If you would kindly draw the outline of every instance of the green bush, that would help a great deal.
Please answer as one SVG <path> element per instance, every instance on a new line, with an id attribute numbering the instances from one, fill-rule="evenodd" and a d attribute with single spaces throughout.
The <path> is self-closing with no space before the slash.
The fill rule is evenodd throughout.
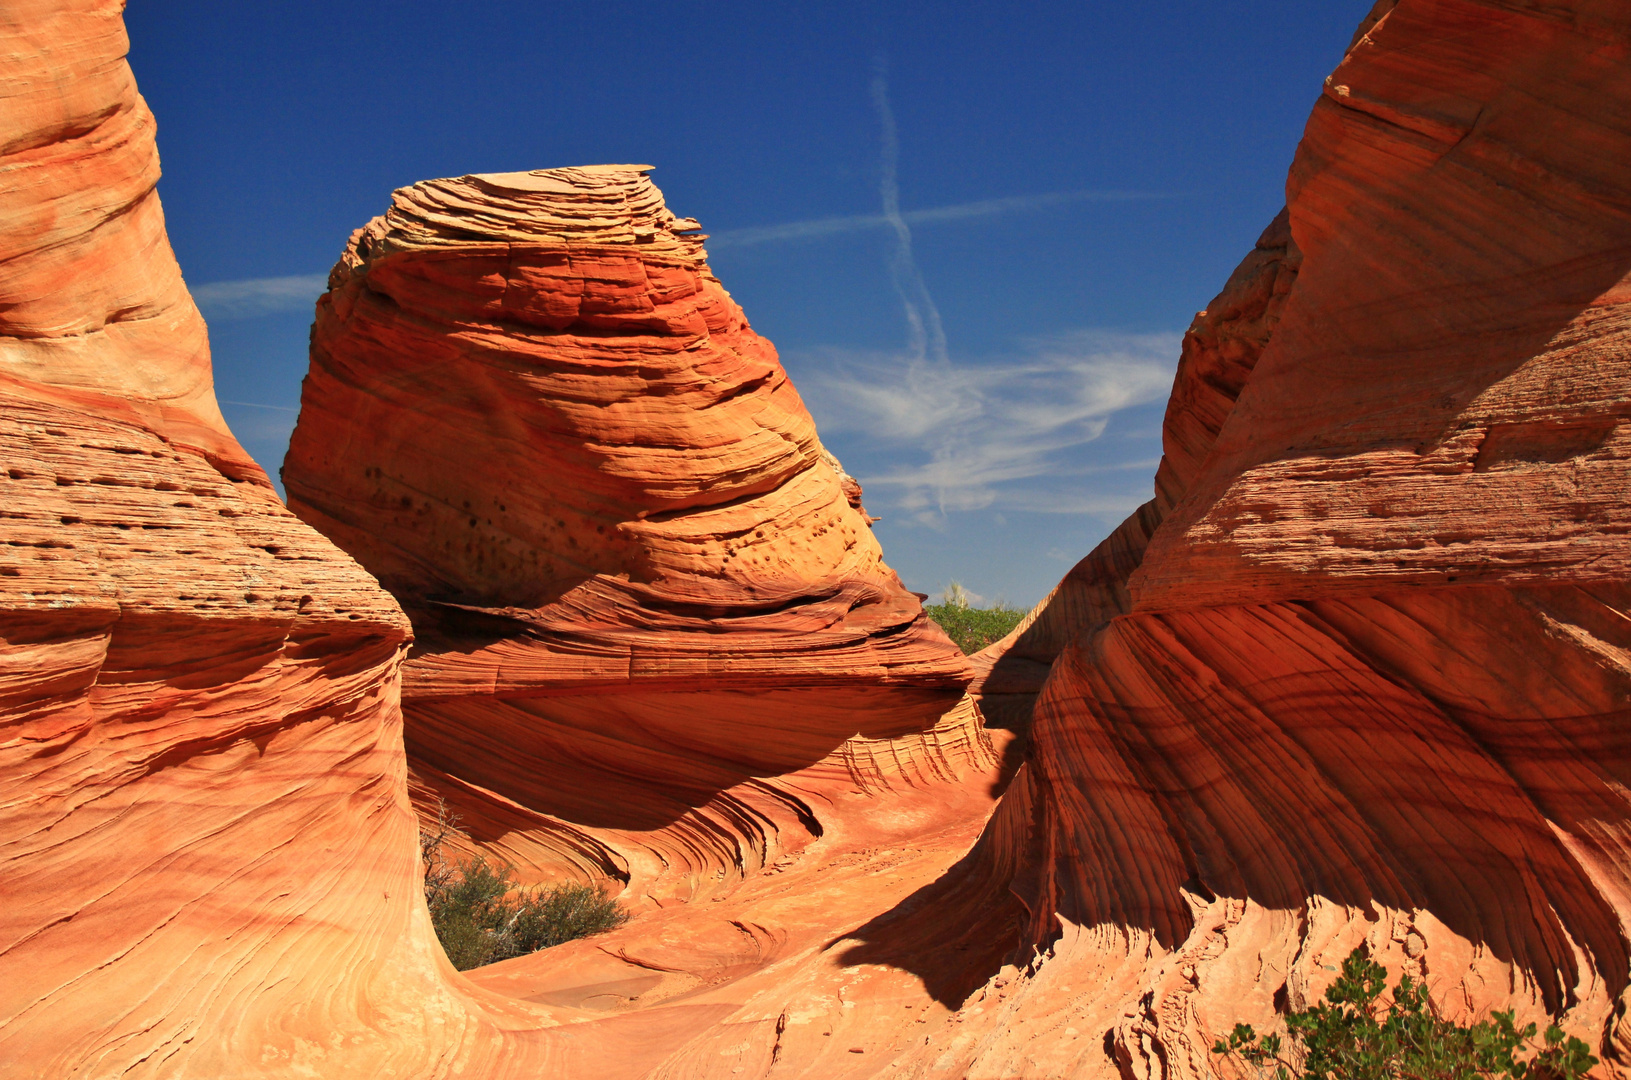
<path id="1" fill-rule="evenodd" d="M 1566 1035 L 1555 1025 L 1548 1026 L 1541 1046 L 1525 1061 L 1518 1054 L 1532 1049 L 1537 1030 L 1533 1023 L 1517 1029 L 1513 1011 L 1497 1012 L 1468 1027 L 1442 1018 L 1423 985 L 1405 974 L 1385 1009 L 1378 1001 L 1386 987 L 1386 968 L 1368 959 L 1362 948 L 1354 950 L 1344 962 L 1341 976 L 1326 993 L 1323 1004 L 1286 1016 L 1287 1035 L 1258 1036 L 1250 1025 L 1238 1024 L 1228 1039 L 1215 1042 L 1213 1053 L 1250 1067 L 1260 1077 L 1271 1076 L 1276 1080 L 1468 1080 L 1505 1077 L 1514 1080 L 1578 1080 L 1598 1063 L 1583 1041 Z"/>
<path id="2" fill-rule="evenodd" d="M 1027 612 L 1000 604 L 985 609 L 970 607 L 966 591 L 955 580 L 947 588 L 940 604 L 925 605 L 925 611 L 947 634 L 965 654 L 972 654 L 1003 638 L 1017 626 Z"/>
<path id="3" fill-rule="evenodd" d="M 425 893 L 435 931 L 449 959 L 458 970 L 467 970 L 616 928 L 627 921 L 630 913 L 602 890 L 578 883 L 528 890 L 516 888 L 513 869 L 479 857 L 453 862 L 441 850 L 448 839 L 459 832 L 455 818 L 442 806 L 433 827 L 420 829 L 420 846 L 425 865 Z"/>

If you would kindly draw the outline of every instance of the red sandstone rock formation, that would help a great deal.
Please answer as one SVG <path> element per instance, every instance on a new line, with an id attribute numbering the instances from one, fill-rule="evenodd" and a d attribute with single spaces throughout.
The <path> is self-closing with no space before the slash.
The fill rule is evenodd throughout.
<path id="1" fill-rule="evenodd" d="M 708 275 L 697 243 L 636 173 L 589 170 L 421 184 L 356 240 L 322 312 L 301 430 L 290 494 L 402 596 L 420 634 L 405 682 L 418 795 L 445 794 L 486 846 L 545 876 L 615 877 L 644 908 L 624 929 L 458 977 L 438 958 L 419 896 L 396 697 L 405 620 L 367 574 L 277 505 L 214 411 L 202 328 L 162 238 L 149 119 L 130 82 L 116 4 L 15 3 L 5 12 L 0 205 L 0 426 L 7 547 L 0 547 L 0 846 L 10 901 L 0 909 L 0 1074 L 30 1076 L 1207 1076 L 1215 1034 L 1319 997 L 1334 963 L 1361 941 L 1393 970 L 1420 974 L 1451 1013 L 1515 1006 L 1522 1021 L 1555 1012 L 1623 1076 L 1631 907 L 1631 597 L 1624 566 L 1631 269 L 1631 16 L 1607 1 L 1403 0 L 1379 4 L 1315 108 L 1279 218 L 1186 337 L 1154 498 L 1086 558 L 1014 636 L 979 659 L 978 694 L 936 720 L 963 673 L 895 582 L 771 354 Z M 1025 764 L 998 772 L 975 705 L 995 724 L 1031 730 Z"/>
<path id="2" fill-rule="evenodd" d="M 406 797 L 396 677 L 409 629 L 397 605 L 355 563 L 286 510 L 226 429 L 214 400 L 204 324 L 181 281 L 159 210 L 153 118 L 134 89 L 118 2 L 19 2 L 0 12 L 0 550 L 0 1052 L 4 1077 L 432 1075 L 461 1057 L 480 1072 L 498 1056 L 524 1067 L 527 1051 L 503 1040 L 499 1026 L 539 1023 L 524 1007 L 479 1007 L 436 952 L 421 900 L 413 816 Z"/>
<path id="3" fill-rule="evenodd" d="M 418 642 L 403 677 L 408 751 L 421 807 L 443 798 L 480 842 L 533 878 L 606 877 L 650 900 L 702 899 L 823 832 L 820 807 L 774 778 L 820 763 L 855 735 L 877 738 L 927 730 L 961 697 L 969 666 L 882 561 L 854 483 L 825 451 L 771 344 L 757 335 L 708 269 L 696 222 L 673 217 L 640 166 L 606 166 L 428 181 L 396 192 L 390 211 L 355 233 L 319 306 L 301 415 L 283 473 L 293 509 L 353 554 L 395 593 L 414 620 Z"/>
<path id="4" fill-rule="evenodd" d="M 1620 1076 L 1631 1052 L 1625 1016 L 1631 904 L 1631 590 L 1627 583 L 1631 384 L 1631 18 L 1621 4 L 1381 3 L 1318 101 L 1288 182 L 1289 207 L 1188 334 L 1169 412 L 1156 496 L 1078 567 L 1003 650 L 982 658 L 984 703 L 995 714 L 1022 717 L 1035 701 L 1031 756 L 1007 798 L 1030 800 L 1034 863 L 1015 883 L 1029 904 L 1029 936 L 1052 953 L 965 1052 L 909 1065 L 985 1076 L 1018 1059 L 1036 1074 L 1206 1075 L 1211 1040 L 1239 1020 L 1265 1026 L 1278 1008 L 1316 1000 L 1345 952 L 1363 942 L 1393 971 L 1420 975 L 1452 1014 L 1515 1006 L 1522 1020 L 1556 1014 Z"/>
<path id="5" fill-rule="evenodd" d="M 211 394 L 206 337 L 162 234 L 151 120 L 130 79 L 117 3 L 14 5 L 4 13 L 4 220 L 11 249 L 0 273 L 0 430 L 7 546 L 0 548 L 0 856 L 9 882 L 0 919 L 0 1074 L 8 1076 L 442 1076 L 633 1075 L 675 1053 L 708 1024 L 737 1010 L 695 993 L 717 982 L 726 994 L 747 974 L 803 955 L 832 1002 L 831 1017 L 783 1019 L 787 1047 L 855 1020 L 837 1001 L 851 977 L 825 961 L 830 941 L 934 879 L 970 845 L 991 804 L 992 750 L 967 706 L 940 721 L 968 672 L 880 562 L 854 492 L 822 451 L 770 354 L 743 328 L 731 341 L 748 353 L 737 386 L 758 399 L 700 414 L 695 445 L 727 447 L 736 502 L 702 511 L 736 536 L 685 532 L 686 499 L 709 501 L 711 477 L 670 470 L 669 516 L 627 514 L 629 566 L 569 595 L 587 613 L 571 623 L 564 659 L 547 610 L 491 608 L 492 596 L 460 580 L 462 607 L 429 592 L 422 604 L 449 645 L 480 643 L 463 675 L 492 692 L 520 658 L 569 675 L 569 685 L 710 708 L 716 731 L 675 724 L 670 746 L 655 745 L 661 712 L 640 714 L 648 729 L 587 731 L 567 792 L 599 794 L 602 812 L 670 817 L 667 828 L 633 828 L 627 849 L 631 879 L 652 891 L 722 891 L 718 877 L 775 858 L 743 900 L 702 905 L 678 928 L 659 911 L 636 920 L 651 938 L 561 951 L 555 980 L 486 992 L 455 975 L 440 956 L 423 910 L 398 706 L 408 623 L 367 573 L 285 510 L 222 424 Z M 599 1012 L 606 973 L 632 972 L 644 1005 L 635 1025 Z M 652 794 L 610 774 L 606 759 L 653 769 Z M 732 627 L 732 649 L 684 648 L 690 635 Z M 533 847 L 555 860 L 579 850 L 548 835 Z M 720 696 L 674 694 L 705 679 L 730 687 Z M 716 354 L 692 381 L 699 389 L 733 357 Z M 642 580 L 641 566 L 681 567 L 677 578 Z M 521 739 L 510 754 L 549 754 L 553 746 Z M 637 407 L 601 411 L 642 429 Z M 667 878 L 639 861 L 672 860 Z M 776 730 L 731 731 L 747 719 Z"/>

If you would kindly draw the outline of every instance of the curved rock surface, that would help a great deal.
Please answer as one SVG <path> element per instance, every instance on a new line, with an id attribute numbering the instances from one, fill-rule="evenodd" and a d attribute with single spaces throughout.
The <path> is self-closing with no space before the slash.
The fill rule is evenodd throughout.
<path id="1" fill-rule="evenodd" d="M 120 2 L 21 2 L 0 14 L 0 480 L 0 866 L 6 882 L 0 913 L 0 1074 L 9 1077 L 409 1076 L 448 1073 L 453 1061 L 492 1075 L 543 1063 L 543 1048 L 505 1039 L 504 1027 L 539 1027 L 537 1011 L 492 1000 L 484 1007 L 438 954 L 423 905 L 413 815 L 406 796 L 397 675 L 410 629 L 398 606 L 353 561 L 287 511 L 223 424 L 213 394 L 205 329 L 164 236 L 153 122 L 126 65 Z"/>
<path id="2" fill-rule="evenodd" d="M 428 181 L 397 191 L 389 211 L 355 233 L 320 301 L 300 419 L 283 472 L 292 509 L 350 551 L 398 597 L 414 621 L 418 642 L 403 674 L 407 743 L 421 809 L 444 799 L 476 840 L 533 879 L 610 878 L 648 900 L 701 899 L 823 832 L 820 805 L 775 779 L 824 762 L 854 736 L 876 739 L 928 730 L 957 702 L 971 674 L 965 660 L 883 562 L 855 485 L 819 443 L 813 423 L 767 341 L 755 334 L 708 267 L 696 221 L 674 218 L 641 166 L 600 166 Z M 990 757 L 977 724 L 952 739 L 981 762 Z"/>
<path id="3" fill-rule="evenodd" d="M 1211 1041 L 1240 1021 L 1271 1027 L 1276 1010 L 1317 1000 L 1344 954 L 1362 942 L 1392 971 L 1418 975 L 1454 1016 L 1515 1007 L 1521 1022 L 1556 1014 L 1620 1076 L 1631 1059 L 1625 1016 L 1631 931 L 1631 599 L 1626 496 L 1631 445 L 1631 231 L 1631 22 L 1622 5 L 1380 2 L 1318 101 L 1288 181 L 1288 207 L 1188 334 L 1168 414 L 1156 496 L 1075 570 L 1012 638 L 980 659 L 984 707 L 1031 731 L 1031 754 L 1009 794 L 1036 806 L 1025 837 L 1034 853 L 1013 888 L 1028 901 L 1028 936 L 1050 954 L 951 1069 L 994 1076 L 1020 1059 L 1027 1075 L 1207 1076 Z M 910 1063 L 927 1075 L 952 1062 L 923 1054 Z"/>
<path id="4" fill-rule="evenodd" d="M 1018 631 L 967 669 L 880 560 L 856 488 L 821 446 L 781 368 L 708 271 L 694 223 L 673 219 L 638 167 L 567 170 L 416 184 L 354 239 L 322 304 L 288 485 L 293 502 L 401 598 L 279 505 L 214 409 L 204 331 L 164 240 L 150 118 L 131 84 L 118 3 L 22 1 L 1 13 L 0 184 L 0 489 L 0 863 L 0 1073 L 25 1076 L 1198 1077 L 1212 1075 L 1211 1039 L 1318 997 L 1354 945 L 1425 982 L 1454 1016 L 1512 1006 L 1522 1022 L 1554 1014 L 1624 1076 L 1631 955 L 1631 587 L 1624 569 L 1631 323 L 1631 16 L 1610 0 L 1382 0 L 1323 92 L 1292 170 L 1287 207 L 1185 338 L 1154 498 L 1076 567 Z M 422 904 L 410 795 L 423 809 L 444 797 L 482 845 L 539 879 L 612 879 L 641 910 L 623 929 L 459 977 L 438 954 Z"/>
<path id="5" fill-rule="evenodd" d="M 524 807 L 515 845 L 549 872 L 625 873 L 650 896 L 728 891 L 729 880 L 773 859 L 738 898 L 639 917 L 642 936 L 561 949 L 550 973 L 494 969 L 476 986 L 448 969 L 424 913 L 399 704 L 409 622 L 368 573 L 286 510 L 222 424 L 212 396 L 206 335 L 163 236 L 151 120 L 130 78 L 117 2 L 13 4 L 1 17 L 0 109 L 9 120 L 0 215 L 14 249 L 0 274 L 0 434 L 7 529 L 0 552 L 0 856 L 9 882 L 0 939 L 0 1075 L 265 1077 L 639 1075 L 778 985 L 792 962 L 822 1010 L 757 1026 L 847 1057 L 826 1032 L 855 1027 L 842 934 L 939 877 L 972 843 L 992 805 L 997 750 L 968 705 L 949 712 L 969 671 L 880 562 L 853 484 L 821 449 L 766 346 L 738 337 L 768 391 L 766 435 L 730 503 L 708 510 L 740 534 L 698 542 L 681 518 L 627 513 L 629 567 L 559 589 L 585 612 L 563 636 L 541 599 L 471 585 L 428 585 L 416 610 L 451 649 L 473 645 L 466 669 L 421 650 L 438 708 L 553 679 L 588 705 L 608 688 L 664 705 L 641 716 L 646 729 L 587 726 L 569 784 L 558 760 L 546 780 L 635 822 L 558 823 Z M 752 424 L 725 406 L 692 434 L 724 444 Z M 650 644 L 726 628 L 736 649 L 650 649 Z M 647 790 L 613 774 L 633 761 L 660 773 Z M 504 751 L 546 759 L 557 746 L 537 738 Z M 681 570 L 667 585 L 640 574 L 641 561 Z M 724 695 L 675 694 L 703 677 Z M 788 532 L 761 544 L 758 529 L 786 521 Z M 695 491 L 662 498 L 709 500 L 706 477 Z M 607 1002 L 638 1007 L 633 1025 Z"/>

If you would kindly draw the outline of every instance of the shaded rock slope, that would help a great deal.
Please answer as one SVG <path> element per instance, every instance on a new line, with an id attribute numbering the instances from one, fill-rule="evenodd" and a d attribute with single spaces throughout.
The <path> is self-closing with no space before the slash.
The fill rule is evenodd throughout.
<path id="1" fill-rule="evenodd" d="M 1631 1047 L 1625 1023 L 1631 758 L 1631 592 L 1626 581 L 1631 392 L 1631 90 L 1631 17 L 1622 4 L 1381 3 L 1318 99 L 1288 181 L 1289 206 L 1186 335 L 1154 498 L 1076 569 L 1008 642 L 979 659 L 987 711 L 1031 722 L 1032 752 L 1009 797 L 1031 800 L 1028 936 L 1052 954 L 956 1067 L 996 1076 L 1004 1060 L 1025 1059 L 1037 1074 L 1203 1075 L 1216 1033 L 1319 998 L 1341 956 L 1362 942 L 1393 971 L 1419 975 L 1454 1015 L 1515 1006 L 1522 1019 L 1556 1013 L 1620 1075 Z M 1062 1029 L 1095 1039 L 1091 1047 L 1057 1038 Z"/>
<path id="2" fill-rule="evenodd" d="M 292 515 L 230 437 L 212 400 L 206 335 L 164 239 L 151 120 L 130 79 L 118 3 L 23 0 L 0 13 L 0 244 L 0 790 L 0 866 L 0 1076 L 1209 1077 L 1214 1036 L 1316 999 L 1353 946 L 1424 979 L 1447 1012 L 1556 1015 L 1623 1076 L 1631 926 L 1631 595 L 1625 566 L 1631 386 L 1631 12 L 1610 0 L 1382 0 L 1317 100 L 1277 218 L 1185 337 L 1154 494 L 971 672 L 883 563 L 854 483 L 825 451 L 784 372 L 709 271 L 696 223 L 673 217 L 639 166 L 611 166 L 422 182 L 353 237 L 320 304 L 302 416 L 286 469 Z M 440 957 L 420 895 L 413 820 L 442 799 L 463 816 L 474 844 L 537 879 L 607 882 L 637 911 L 622 929 L 459 976 Z"/>

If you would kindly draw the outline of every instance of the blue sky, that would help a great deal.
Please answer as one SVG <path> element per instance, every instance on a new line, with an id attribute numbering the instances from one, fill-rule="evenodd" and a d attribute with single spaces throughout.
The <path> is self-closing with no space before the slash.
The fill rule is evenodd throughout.
<path id="1" fill-rule="evenodd" d="M 831 448 L 863 482 L 887 557 L 911 587 L 932 595 L 954 579 L 985 600 L 1030 605 L 1148 494 L 1180 335 L 1282 204 L 1285 173 L 1309 110 L 1370 0 L 1129 3 L 755 4 L 704 3 L 389 2 L 243 4 L 139 0 L 126 11 L 136 78 L 158 118 L 164 204 L 173 246 L 209 321 L 222 409 L 245 446 L 275 475 L 296 415 L 313 298 L 351 231 L 385 208 L 391 189 L 429 177 L 595 163 L 648 162 L 673 211 L 703 222 L 714 268 L 759 332 L 775 342 Z"/>

